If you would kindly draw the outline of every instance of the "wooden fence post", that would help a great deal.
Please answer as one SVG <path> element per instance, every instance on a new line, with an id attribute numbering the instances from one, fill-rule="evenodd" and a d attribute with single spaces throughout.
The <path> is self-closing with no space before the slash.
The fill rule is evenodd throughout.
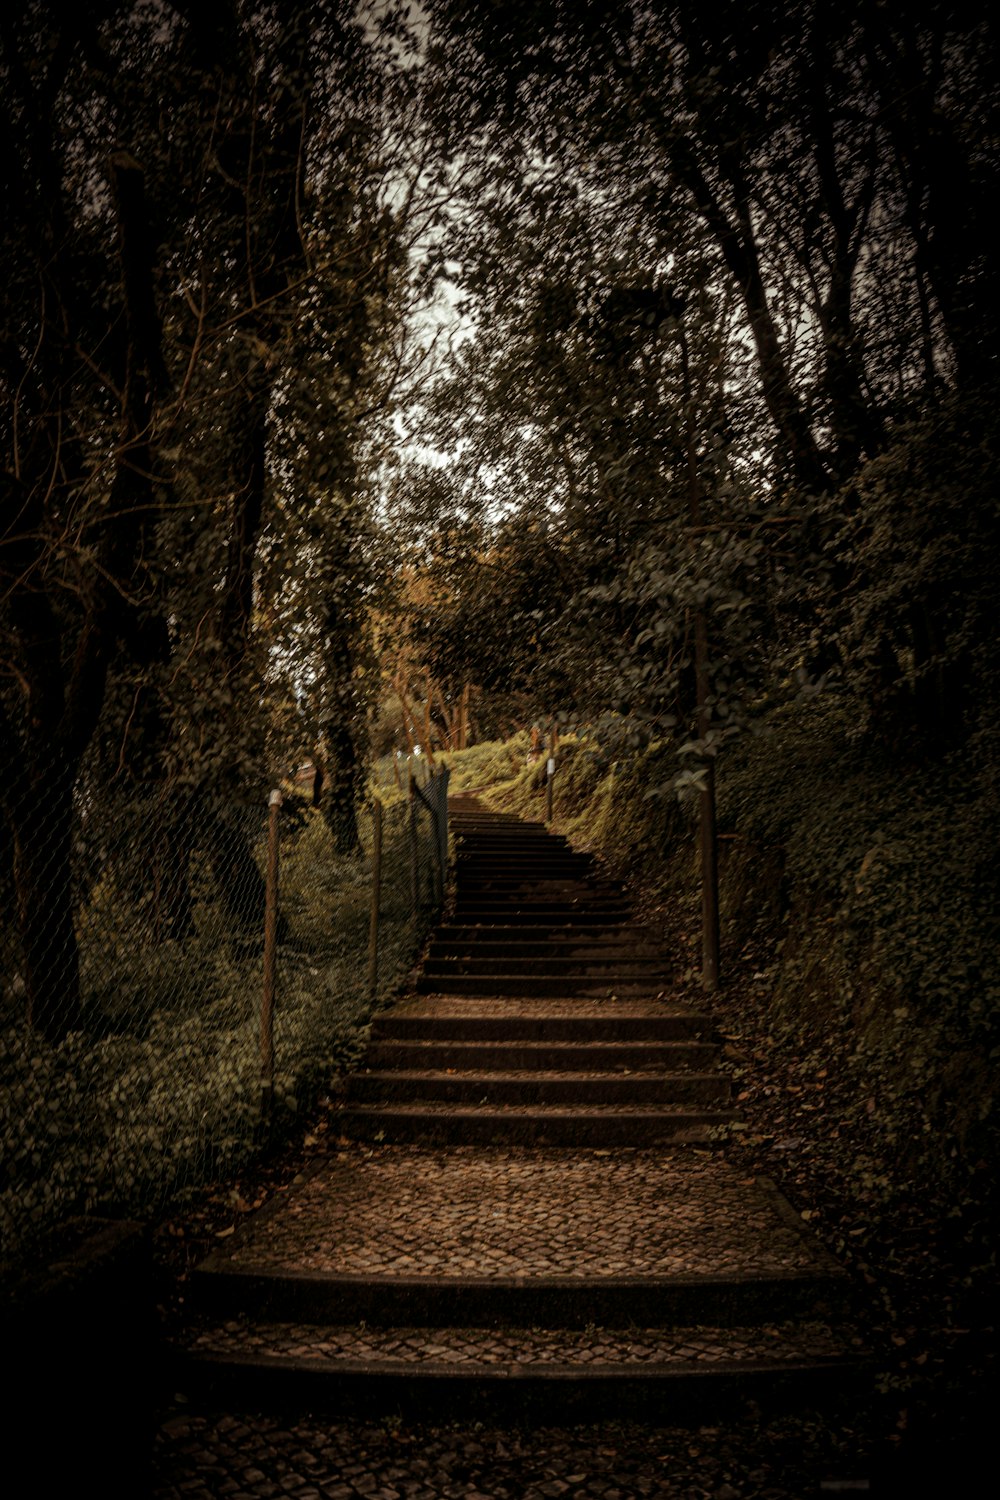
<path id="1" fill-rule="evenodd" d="M 279 789 L 270 792 L 269 806 L 263 964 L 263 985 L 260 1030 L 261 1090 L 261 1109 L 264 1116 L 269 1117 L 273 1104 L 274 1064 L 274 1009 L 275 1003 L 279 857 L 279 816 L 283 797 Z"/>
<path id="2" fill-rule="evenodd" d="M 369 941 L 369 959 L 368 986 L 370 999 L 374 1002 L 377 998 L 378 982 L 378 960 L 382 839 L 382 803 L 375 798 L 373 810 L 372 883 Z"/>
<path id="3" fill-rule="evenodd" d="M 419 909 L 419 884 L 416 815 L 414 781 L 412 767 L 409 772 L 408 785 L 409 806 L 408 811 L 408 826 L 410 861 L 411 895 L 412 908 L 415 915 Z"/>

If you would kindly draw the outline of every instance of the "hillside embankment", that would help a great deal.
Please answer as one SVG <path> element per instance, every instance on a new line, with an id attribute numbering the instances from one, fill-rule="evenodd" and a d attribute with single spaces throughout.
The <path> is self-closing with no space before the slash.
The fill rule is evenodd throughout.
<path id="1" fill-rule="evenodd" d="M 737 1072 L 746 1125 L 734 1147 L 748 1168 L 770 1176 L 872 1293 L 885 1438 L 914 1469 L 933 1459 L 947 1464 L 976 1443 L 993 1389 L 998 1041 L 997 798 L 993 782 L 954 765 L 927 770 L 879 760 L 857 737 L 835 701 L 804 714 L 787 711 L 727 754 L 718 767 L 723 986 L 710 1003 Z M 699 991 L 700 905 L 694 806 L 683 807 L 669 789 L 677 758 L 658 746 L 616 757 L 591 734 L 561 740 L 553 792 L 553 823 L 577 845 L 593 848 L 640 889 L 644 917 L 659 920 L 676 941 L 678 991 Z M 479 748 L 456 760 L 452 773 L 459 785 L 479 784 L 492 806 L 544 818 L 546 763 L 529 755 L 527 735 Z"/>

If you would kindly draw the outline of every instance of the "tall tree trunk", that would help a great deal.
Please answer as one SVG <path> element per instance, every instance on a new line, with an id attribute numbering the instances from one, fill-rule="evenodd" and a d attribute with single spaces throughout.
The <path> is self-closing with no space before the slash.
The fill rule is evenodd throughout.
<path id="1" fill-rule="evenodd" d="M 323 813 L 338 855 L 352 855 L 361 849 L 356 809 L 356 801 L 361 770 L 354 740 L 349 727 L 342 717 L 327 723 L 324 729 L 324 740 L 326 749 L 325 786 L 323 804 Z"/>
<path id="2" fill-rule="evenodd" d="M 771 311 L 750 216 L 749 189 L 735 163 L 728 162 L 727 175 L 738 207 L 735 220 L 726 212 L 685 139 L 677 139 L 670 148 L 671 161 L 716 239 L 725 262 L 740 291 L 755 345 L 763 397 L 785 451 L 791 471 L 798 482 L 815 494 L 829 490 L 831 477 L 792 382 Z"/>

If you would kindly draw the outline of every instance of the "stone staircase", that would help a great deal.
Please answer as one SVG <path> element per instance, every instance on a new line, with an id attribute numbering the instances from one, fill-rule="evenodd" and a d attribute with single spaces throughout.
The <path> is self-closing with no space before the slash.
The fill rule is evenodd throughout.
<path id="1" fill-rule="evenodd" d="M 432 937 L 416 987 L 417 994 L 374 1023 L 366 1070 L 352 1077 L 344 1127 L 354 1138 L 370 1140 L 581 1146 L 675 1146 L 707 1143 L 732 1120 L 729 1078 L 717 1069 L 718 1050 L 705 1017 L 670 1003 L 663 995 L 667 965 L 656 932 L 634 923 L 620 884 L 600 876 L 590 855 L 579 854 L 542 825 L 454 804 L 449 810 L 456 843 L 454 911 Z"/>
<path id="2" fill-rule="evenodd" d="M 376 1020 L 364 1068 L 351 1078 L 338 1144 L 301 1185 L 261 1213 L 196 1272 L 193 1286 L 200 1309 L 178 1366 L 177 1385 L 218 1404 L 405 1411 L 410 1414 L 623 1415 L 700 1420 L 747 1400 L 820 1399 L 856 1371 L 856 1345 L 843 1316 L 847 1278 L 770 1184 L 742 1176 L 719 1148 L 735 1118 L 709 1020 L 671 999 L 659 934 L 634 922 L 623 888 L 543 826 L 483 811 L 468 798 L 452 800 L 457 875 L 453 908 L 432 938 L 414 992 Z"/>

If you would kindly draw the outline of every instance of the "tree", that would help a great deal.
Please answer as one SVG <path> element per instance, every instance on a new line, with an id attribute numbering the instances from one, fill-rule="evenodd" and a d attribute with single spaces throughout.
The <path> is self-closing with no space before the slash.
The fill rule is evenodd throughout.
<path id="1" fill-rule="evenodd" d="M 5 497 L 0 555 L 5 799 L 30 1021 L 54 1041 L 83 1020 L 74 929 L 73 840 L 82 797 L 90 809 L 151 783 L 180 810 L 164 827 L 181 871 L 192 805 L 212 834 L 222 892 L 261 886 L 246 844 L 218 823 L 218 802 L 267 778 L 266 663 L 283 627 L 260 592 L 262 540 L 278 535 L 277 511 L 295 509 L 276 458 L 276 432 L 310 304 L 340 319 L 337 379 L 347 392 L 378 340 L 351 356 L 361 307 L 371 323 L 371 267 L 390 256 L 395 220 L 357 244 L 360 260 L 338 262 L 345 190 L 357 179 L 370 200 L 387 177 L 377 151 L 379 42 L 336 4 L 268 8 L 224 0 L 149 9 L 111 1 L 78 7 L 69 21 L 41 4 L 2 22 L 7 194 L 4 252 Z M 341 400 L 339 443 L 361 440 L 358 410 Z M 182 935 L 189 917 L 179 890 L 159 931 Z M 344 632 L 333 593 L 327 605 L 328 632 Z M 302 438 L 316 452 L 316 424 Z"/>

